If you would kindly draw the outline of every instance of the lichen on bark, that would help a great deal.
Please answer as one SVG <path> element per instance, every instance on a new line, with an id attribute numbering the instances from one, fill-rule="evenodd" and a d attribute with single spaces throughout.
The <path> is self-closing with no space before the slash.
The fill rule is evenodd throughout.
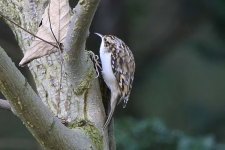
<path id="1" fill-rule="evenodd" d="M 77 149 L 82 148 L 87 149 L 91 149 L 88 144 L 90 139 L 94 144 L 91 148 L 98 149 L 108 149 L 108 133 L 101 131 L 105 116 L 104 108 L 101 99 L 101 95 L 98 82 L 94 77 L 95 75 L 93 65 L 85 51 L 85 42 L 88 35 L 90 24 L 100 0 L 85 0 L 83 5 L 78 4 L 75 9 L 77 14 L 74 18 L 75 25 L 71 20 L 71 26 L 80 25 L 80 27 L 75 29 L 78 34 L 71 35 L 71 41 L 75 41 L 76 51 L 81 51 L 73 55 L 76 53 L 65 52 L 63 55 L 65 65 L 63 75 L 62 86 L 59 99 L 60 101 L 59 105 L 53 106 L 57 96 L 57 83 L 60 71 L 59 53 L 55 53 L 45 57 L 33 61 L 29 66 L 37 87 L 38 94 L 35 98 L 43 101 L 50 111 L 51 110 L 59 119 L 64 119 L 68 122 L 76 122 L 83 117 L 88 125 L 81 129 L 81 128 L 75 125 L 73 129 L 74 133 L 69 132 L 66 127 L 59 123 L 59 120 L 54 120 L 52 114 L 37 116 L 39 114 L 46 113 L 39 112 L 41 108 L 45 109 L 39 101 L 30 101 L 26 101 L 20 98 L 14 101 L 14 99 L 9 99 L 10 101 L 16 109 L 21 119 L 41 145 L 47 149 Z M 7 0 L 3 1 L 0 1 L 1 13 L 19 24 L 24 28 L 33 33 L 36 32 L 48 0 L 33 1 L 25 0 L 24 1 L 18 0 Z M 22 51 L 25 52 L 33 39 L 33 37 L 19 28 L 7 22 L 14 34 Z M 34 109 L 32 113 L 30 112 L 23 113 L 28 109 L 32 111 L 28 106 L 32 106 Z M 10 94 L 10 91 L 5 90 L 9 98 L 15 96 Z M 18 82 L 18 86 L 26 87 L 26 80 L 21 85 Z M 1 85 L 3 92 L 5 88 L 10 88 L 10 86 Z M 70 70 L 69 67 L 73 68 L 78 67 L 78 69 Z M 46 126 L 43 130 L 39 125 Z M 47 134 L 45 133 L 47 129 L 51 129 Z M 33 105 L 26 105 L 30 102 Z M 73 36 L 76 35 L 77 40 Z M 37 104 L 40 108 L 36 108 Z M 49 116 L 49 120 L 45 118 Z M 44 120 L 38 120 L 37 118 L 42 119 Z M 2 84 L 4 80 L 1 79 Z M 0 69 L 2 67 L 0 63 Z M 77 61 L 78 63 L 73 63 Z M 73 59 L 78 58 L 77 60 Z"/>

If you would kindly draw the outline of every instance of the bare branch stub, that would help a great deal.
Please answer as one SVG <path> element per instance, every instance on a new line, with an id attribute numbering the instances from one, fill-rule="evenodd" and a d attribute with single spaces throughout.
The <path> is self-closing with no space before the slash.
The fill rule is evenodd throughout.
<path id="1" fill-rule="evenodd" d="M 11 111 L 11 107 L 10 103 L 6 100 L 0 99 L 0 109 L 3 109 Z"/>

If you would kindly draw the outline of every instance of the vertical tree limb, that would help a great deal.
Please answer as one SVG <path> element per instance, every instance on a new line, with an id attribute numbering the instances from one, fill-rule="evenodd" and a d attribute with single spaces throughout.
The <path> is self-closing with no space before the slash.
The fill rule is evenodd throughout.
<path id="1" fill-rule="evenodd" d="M 18 96 L 20 102 L 18 104 L 14 96 L 10 94 L 14 90 L 8 91 L 4 95 L 9 94 L 6 97 L 12 96 L 14 98 L 9 100 L 12 102 L 15 108 L 16 113 L 20 111 L 24 111 L 25 115 L 28 115 L 30 108 L 36 106 L 34 110 L 35 113 L 31 113 L 36 120 L 30 120 L 21 114 L 18 115 L 24 122 L 40 143 L 45 143 L 44 147 L 51 149 L 58 146 L 58 149 L 102 149 L 108 149 L 108 134 L 102 130 L 103 123 L 104 125 L 105 114 L 98 82 L 95 78 L 93 65 L 85 51 L 85 44 L 91 22 L 100 0 L 80 0 L 74 10 L 73 18 L 71 21 L 69 32 L 66 42 L 64 44 L 64 67 L 65 65 L 62 83 L 62 87 L 60 97 L 57 97 L 57 88 L 58 75 L 60 71 L 59 53 L 55 53 L 32 62 L 29 66 L 35 81 L 39 97 L 31 92 L 34 103 L 27 105 L 27 99 L 24 100 Z M 32 1 L 27 0 L 21 1 L 15 1 L 7 0 L 5 1 L 0 1 L 1 12 L 31 32 L 35 33 L 39 24 L 46 5 L 48 0 Z M 8 23 L 15 35 L 22 50 L 26 51 L 33 38 L 32 36 L 11 24 Z M 66 128 L 56 119 L 50 115 L 44 115 L 46 120 L 42 122 L 34 122 L 43 116 L 39 117 L 45 110 L 54 112 L 58 118 L 65 119 L 70 123 L 69 125 L 73 130 Z M 35 123 L 35 127 L 41 127 L 46 122 L 45 128 L 48 136 L 44 132 L 38 131 L 32 132 Z M 55 113 L 53 102 L 58 99 L 61 103 L 59 111 Z M 60 147 L 61 141 L 67 143 L 75 143 L 74 148 L 68 147 Z M 21 82 L 26 87 L 22 90 L 26 90 L 28 85 L 24 78 L 13 82 Z M 40 99 L 44 102 L 48 109 L 39 104 Z M 43 107 L 43 112 L 36 113 L 36 111 Z M 20 110 L 20 104 L 23 103 L 23 109 Z M 78 147 L 83 144 L 84 148 Z M 59 135 L 54 138 L 55 134 Z M 23 93 L 21 88 L 19 91 Z M 6 66 L 2 65 L 3 69 Z"/>
<path id="2" fill-rule="evenodd" d="M 84 61 L 86 57 L 85 54 L 85 48 L 86 40 L 89 34 L 89 29 L 94 15 L 100 0 L 79 0 L 78 4 L 76 6 L 73 10 L 74 15 L 73 13 L 69 27 L 68 33 L 66 38 L 65 47 L 66 62 L 67 70 L 71 73 L 71 77 L 81 77 L 85 69 L 86 71 L 87 67 L 87 65 L 85 61 Z M 78 82 L 74 82 L 74 84 L 79 83 L 79 80 Z"/>

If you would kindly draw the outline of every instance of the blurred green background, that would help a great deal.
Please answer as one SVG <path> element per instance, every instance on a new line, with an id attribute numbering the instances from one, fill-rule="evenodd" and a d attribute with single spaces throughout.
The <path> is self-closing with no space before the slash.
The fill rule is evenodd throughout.
<path id="1" fill-rule="evenodd" d="M 118 108 L 115 115 L 115 121 L 117 145 L 117 149 L 142 150 L 146 150 L 150 149 L 155 150 L 225 150 L 225 50 L 225 0 L 117 0 L 102 0 L 93 22 L 87 44 L 87 50 L 93 50 L 97 55 L 100 43 L 100 39 L 91 33 L 98 32 L 104 34 L 112 34 L 117 36 L 124 40 L 133 52 L 136 60 L 136 73 L 133 88 L 129 102 L 126 109 Z M 18 119 L 9 112 L 0 109 L 0 149 L 40 149 L 33 138 Z M 0 29 L 0 44 L 7 52 L 17 65 L 23 55 L 16 44 L 12 34 L 4 23 L 1 20 Z M 27 68 L 22 68 L 22 72 L 30 79 Z M 70 2 L 73 7 L 75 2 Z"/>

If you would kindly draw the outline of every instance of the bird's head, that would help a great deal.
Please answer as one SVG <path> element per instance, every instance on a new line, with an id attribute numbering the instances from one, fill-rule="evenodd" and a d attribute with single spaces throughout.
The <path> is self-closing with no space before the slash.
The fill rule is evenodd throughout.
<path id="1" fill-rule="evenodd" d="M 99 35 L 97 36 L 101 37 L 102 41 L 101 47 L 102 46 L 105 48 L 109 49 L 116 48 L 120 48 L 120 45 L 122 41 L 118 38 L 116 36 L 110 35 L 104 35 L 97 33 L 94 34 Z"/>

